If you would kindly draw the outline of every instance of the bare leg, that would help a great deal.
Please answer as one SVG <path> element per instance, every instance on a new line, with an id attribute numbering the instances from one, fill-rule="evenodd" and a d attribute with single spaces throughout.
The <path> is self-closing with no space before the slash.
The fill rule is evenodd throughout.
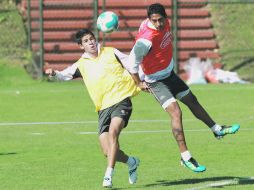
<path id="1" fill-rule="evenodd" d="M 130 166 L 131 161 L 128 155 L 127 155 L 121 150 L 120 149 L 119 141 L 118 141 L 120 133 L 123 128 L 125 123 L 123 119 L 118 117 L 115 117 L 111 119 L 111 120 L 109 128 L 109 132 L 105 132 L 101 134 L 99 138 L 101 147 L 104 154 L 107 157 L 108 163 L 107 167 L 103 181 L 103 187 L 112 187 L 112 176 L 114 169 L 115 165 L 117 161 L 125 163 L 129 166 L 129 170 L 132 169 Z M 129 171 L 129 181 L 131 184 L 135 183 L 137 179 L 137 175 L 136 172 L 132 172 L 131 174 Z M 136 166 L 135 171 L 136 171 L 137 166 L 138 168 L 138 162 L 136 165 L 136 158 L 134 161 L 134 166 Z"/>
<path id="2" fill-rule="evenodd" d="M 181 153 L 187 150 L 187 147 L 184 134 L 182 122 L 182 113 L 179 106 L 177 102 L 172 102 L 166 109 L 166 110 L 169 114 L 171 116 L 171 120 L 172 130 L 173 134 L 178 145 L 179 149 Z"/>
<path id="3" fill-rule="evenodd" d="M 197 118 L 202 121 L 210 128 L 214 126 L 215 124 L 215 122 L 213 120 L 202 106 L 198 101 L 195 95 L 190 91 L 190 93 L 186 95 L 186 96 L 181 99 L 181 102 L 185 104 L 189 108 L 196 118 Z"/>
<path id="4" fill-rule="evenodd" d="M 109 133 L 107 132 L 102 133 L 99 137 L 100 145 L 103 153 L 105 157 L 108 157 L 109 143 Z M 128 155 L 126 155 L 123 151 L 119 149 L 118 152 L 116 159 L 117 163 L 118 162 L 126 163 L 128 159 Z"/>
<path id="5" fill-rule="evenodd" d="M 99 138 L 100 138 L 100 143 L 104 154 L 107 156 L 108 160 L 108 167 L 114 168 L 116 161 L 118 161 L 126 163 L 128 159 L 128 157 L 124 152 L 119 150 L 119 144 L 118 139 L 121 131 L 124 126 L 124 122 L 122 118 L 114 117 L 116 118 L 112 118 L 109 129 L 109 131 L 110 132 L 101 134 Z"/>

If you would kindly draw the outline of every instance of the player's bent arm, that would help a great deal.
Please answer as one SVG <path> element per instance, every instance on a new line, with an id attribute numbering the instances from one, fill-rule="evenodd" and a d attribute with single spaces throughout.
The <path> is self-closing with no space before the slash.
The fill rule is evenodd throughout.
<path id="1" fill-rule="evenodd" d="M 148 53 L 152 46 L 152 42 L 146 39 L 140 38 L 142 39 L 138 39 L 132 49 L 129 56 L 129 67 L 128 69 L 130 73 L 137 73 L 139 69 L 139 65 L 140 65 L 143 59 Z"/>
<path id="2" fill-rule="evenodd" d="M 139 73 L 131 73 L 131 75 L 133 79 L 137 86 L 139 86 L 142 82 L 138 74 Z"/>
<path id="3" fill-rule="evenodd" d="M 149 88 L 146 83 L 147 82 L 141 81 L 141 80 L 138 73 L 131 73 L 131 75 L 137 86 L 142 90 L 146 92 L 150 91 L 149 90 Z"/>
<path id="4" fill-rule="evenodd" d="M 128 71 L 130 72 L 133 79 L 139 88 L 144 91 L 148 91 L 148 87 L 147 84 L 140 79 L 140 75 L 144 75 L 143 72 L 139 72 L 140 66 L 141 63 L 144 57 L 145 56 L 147 55 L 152 46 L 152 42 L 146 39 L 138 39 L 135 44 L 130 53 L 129 60 L 129 64 Z M 144 78 L 144 76 L 141 77 Z"/>
<path id="5" fill-rule="evenodd" d="M 128 55 L 123 53 L 116 49 L 114 49 L 115 56 L 125 69 L 129 71 L 130 70 L 129 57 Z M 142 82 L 143 78 L 144 78 L 144 76 L 143 72 L 140 72 L 136 73 L 129 73 L 133 76 L 132 77 L 136 84 L 138 86 L 142 89 L 144 89 L 145 88 L 146 91 L 146 89 L 147 88 L 142 86 L 144 86 L 144 82 Z"/>

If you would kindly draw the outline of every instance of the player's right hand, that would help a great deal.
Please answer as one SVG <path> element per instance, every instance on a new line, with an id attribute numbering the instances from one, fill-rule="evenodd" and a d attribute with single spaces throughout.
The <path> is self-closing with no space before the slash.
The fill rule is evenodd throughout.
<path id="1" fill-rule="evenodd" d="M 148 85 L 147 86 L 146 82 L 142 81 L 140 82 L 139 82 L 138 86 L 141 90 L 146 92 L 150 92 Z"/>

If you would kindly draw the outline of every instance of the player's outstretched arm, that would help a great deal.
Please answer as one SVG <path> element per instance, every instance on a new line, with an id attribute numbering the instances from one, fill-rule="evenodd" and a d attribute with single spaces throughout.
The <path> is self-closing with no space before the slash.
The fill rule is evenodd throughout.
<path id="1" fill-rule="evenodd" d="M 49 68 L 45 70 L 45 74 L 48 75 L 50 80 L 64 81 L 68 81 L 73 79 L 76 78 L 81 77 L 81 75 L 78 68 L 77 64 L 74 64 L 70 66 L 61 71 L 58 71 L 51 68 Z"/>

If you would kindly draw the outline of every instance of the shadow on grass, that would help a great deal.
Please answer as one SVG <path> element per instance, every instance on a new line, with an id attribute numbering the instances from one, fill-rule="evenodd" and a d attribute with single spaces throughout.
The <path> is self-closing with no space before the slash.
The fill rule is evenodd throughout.
<path id="1" fill-rule="evenodd" d="M 156 181 L 155 183 L 147 184 L 142 186 L 134 185 L 133 187 L 121 188 L 112 188 L 112 190 L 134 189 L 148 189 L 158 187 L 163 187 L 181 185 L 193 185 L 193 187 L 189 188 L 185 188 L 188 190 L 194 190 L 210 188 L 222 188 L 226 186 L 237 185 L 254 185 L 254 177 L 245 177 L 247 178 L 241 177 L 227 176 L 224 176 L 220 177 L 201 178 L 197 179 L 186 179 L 174 181 L 166 180 Z M 201 186 L 196 187 L 194 186 L 199 185 Z M 183 187 L 180 188 L 183 189 Z M 212 182 L 210 183 L 207 182 Z M 205 184 L 202 183 L 207 183 Z"/>
<path id="2" fill-rule="evenodd" d="M 2 153 L 0 151 L 0 156 L 13 155 L 18 154 L 16 152 L 12 152 Z"/>
<path id="3" fill-rule="evenodd" d="M 243 61 L 237 65 L 230 69 L 230 71 L 236 71 L 245 66 L 251 64 L 253 64 L 254 60 L 254 57 L 250 57 L 252 58 L 249 58 Z"/>
<path id="4" fill-rule="evenodd" d="M 214 184 L 218 184 L 219 187 L 220 182 L 223 184 L 232 185 L 232 184 L 236 185 L 237 184 L 241 185 L 246 184 L 254 184 L 254 178 L 247 178 L 228 176 L 223 176 L 221 177 L 201 178 L 199 179 L 187 179 L 176 181 L 164 181 L 166 180 L 158 181 L 153 184 L 148 184 L 144 186 L 146 187 L 161 186 L 181 185 L 196 184 L 207 182 L 214 182 Z M 229 182 L 227 183 L 222 183 L 223 182 Z M 233 183 L 230 183 L 231 182 Z"/>

